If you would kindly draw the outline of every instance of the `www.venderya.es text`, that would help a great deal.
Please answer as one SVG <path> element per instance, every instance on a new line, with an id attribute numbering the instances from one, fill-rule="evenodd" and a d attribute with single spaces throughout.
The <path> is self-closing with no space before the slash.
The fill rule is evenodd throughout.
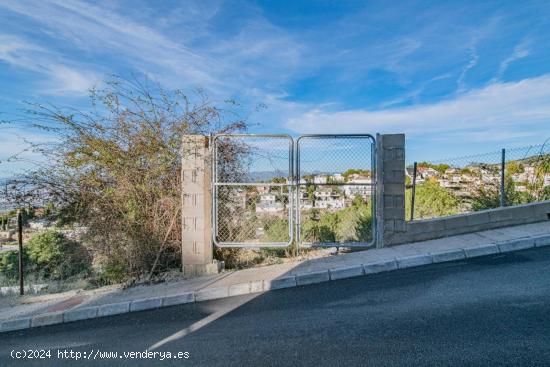
<path id="1" fill-rule="evenodd" d="M 14 359 L 51 359 L 53 358 L 71 360 L 84 360 L 115 359 L 152 359 L 156 360 L 179 359 L 190 359 L 190 352 L 150 351 L 146 350 L 142 351 L 125 351 L 121 352 L 115 351 L 103 351 L 99 350 L 79 351 L 68 349 L 51 350 L 47 349 L 34 350 L 30 349 L 12 350 L 10 356 Z"/>

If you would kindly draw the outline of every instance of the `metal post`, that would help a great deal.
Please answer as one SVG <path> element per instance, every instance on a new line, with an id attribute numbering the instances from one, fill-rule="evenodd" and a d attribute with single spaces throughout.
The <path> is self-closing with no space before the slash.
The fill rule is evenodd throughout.
<path id="1" fill-rule="evenodd" d="M 18 241 L 19 252 L 18 256 L 19 264 L 19 281 L 20 295 L 24 295 L 24 289 L 23 268 L 24 264 L 23 263 L 23 229 L 22 216 L 21 209 L 18 209 L 17 214 Z"/>
<path id="2" fill-rule="evenodd" d="M 506 197 L 505 188 L 505 159 L 506 161 L 505 154 L 505 150 L 503 147 L 502 151 L 501 160 L 501 167 L 500 188 L 500 207 L 504 207 L 506 204 L 506 200 L 505 195 Z"/>
<path id="3" fill-rule="evenodd" d="M 384 248 L 384 204 L 383 200 L 384 196 L 383 175 L 384 168 L 383 151 L 383 143 L 382 145 L 383 135 L 379 134 L 376 135 L 375 146 L 375 168 L 376 178 L 375 182 L 376 186 L 375 191 L 375 199 L 377 203 L 375 205 L 375 219 L 374 224 L 375 242 L 376 248 Z"/>
<path id="4" fill-rule="evenodd" d="M 412 221 L 414 218 L 415 198 L 416 181 L 417 173 L 417 162 L 414 162 L 413 171 L 413 178 L 411 192 L 412 196 L 411 197 L 411 211 L 410 220 Z"/>

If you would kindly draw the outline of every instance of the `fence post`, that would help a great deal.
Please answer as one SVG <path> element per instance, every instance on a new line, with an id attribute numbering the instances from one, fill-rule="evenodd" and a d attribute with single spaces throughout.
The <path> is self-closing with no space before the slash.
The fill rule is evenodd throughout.
<path id="1" fill-rule="evenodd" d="M 395 237 L 406 231 L 405 212 L 405 134 L 385 134 L 383 135 L 377 135 L 377 161 L 376 172 L 377 172 L 376 189 L 377 202 L 376 207 L 377 214 L 376 219 L 376 224 L 377 247 L 383 247 L 391 244 Z"/>
<path id="2" fill-rule="evenodd" d="M 212 192 L 211 185 L 212 163 L 210 138 L 202 135 L 184 135 L 182 139 L 181 156 L 181 204 L 182 268 L 185 275 L 194 276 L 217 274 L 221 269 L 221 264 L 213 260 L 212 221 Z"/>
<path id="3" fill-rule="evenodd" d="M 23 261 L 23 231 L 22 216 L 21 209 L 18 209 L 17 214 L 18 241 L 18 245 L 19 251 L 18 255 L 19 269 L 19 287 L 20 295 L 24 295 L 24 291 L 23 266 L 24 266 Z"/>
<path id="4" fill-rule="evenodd" d="M 414 162 L 413 169 L 413 178 L 411 192 L 411 211 L 410 220 L 412 221 L 414 218 L 415 198 L 416 181 L 417 173 L 417 162 Z"/>
<path id="5" fill-rule="evenodd" d="M 383 176 L 383 150 L 382 137 L 381 133 L 376 135 L 375 156 L 375 172 L 376 178 L 375 201 L 375 238 L 376 248 L 380 248 L 384 247 L 384 209 L 384 202 L 383 197 L 384 193 Z"/>
<path id="6" fill-rule="evenodd" d="M 501 167 L 500 188 L 500 207 L 504 207 L 506 205 L 505 190 L 505 164 L 506 158 L 505 154 L 505 150 L 503 147 L 502 151 L 501 160 Z"/>

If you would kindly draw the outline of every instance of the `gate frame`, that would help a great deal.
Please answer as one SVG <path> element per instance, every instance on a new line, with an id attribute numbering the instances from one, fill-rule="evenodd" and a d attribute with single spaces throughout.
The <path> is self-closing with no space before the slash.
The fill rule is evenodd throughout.
<path id="1" fill-rule="evenodd" d="M 295 240 L 294 235 L 295 233 L 293 193 L 294 187 L 294 145 L 295 147 L 294 139 L 288 134 L 216 134 L 211 137 L 213 154 L 212 155 L 212 217 L 213 217 L 212 224 L 212 238 L 214 245 L 223 248 L 233 248 L 237 247 L 244 248 L 255 248 L 278 247 L 282 248 L 290 246 Z M 227 242 L 220 242 L 217 240 L 218 228 L 218 198 L 217 191 L 219 186 L 259 186 L 282 187 L 288 187 L 289 202 L 288 206 L 289 236 L 289 241 L 285 242 L 265 243 Z M 288 183 L 266 183 L 250 182 L 246 183 L 234 182 L 218 182 L 218 173 L 217 169 L 218 161 L 218 153 L 217 144 L 218 138 L 282 138 L 287 139 L 289 143 L 288 172 L 287 180 L 291 181 Z"/>
<path id="2" fill-rule="evenodd" d="M 298 248 L 323 247 L 330 247 L 367 248 L 374 247 L 376 243 L 377 222 L 376 221 L 376 190 L 377 186 L 376 163 L 376 156 L 377 152 L 376 145 L 376 138 L 370 134 L 305 134 L 298 137 L 295 144 L 295 176 L 296 206 L 295 211 L 296 241 Z M 301 239 L 300 232 L 300 225 L 301 225 L 299 197 L 300 193 L 300 181 L 301 177 L 300 166 L 300 141 L 303 139 L 342 139 L 367 139 L 371 141 L 371 184 L 352 184 L 348 183 L 345 185 L 371 186 L 371 211 L 372 221 L 371 226 L 372 240 L 369 242 L 339 242 L 315 243 L 304 245 Z M 342 184 L 335 183 L 318 185 L 321 186 L 342 186 Z"/>
<path id="3" fill-rule="evenodd" d="M 375 246 L 377 239 L 377 220 L 376 216 L 377 198 L 377 157 L 377 139 L 372 134 L 307 134 L 301 135 L 295 140 L 288 134 L 217 134 L 210 136 L 212 153 L 212 162 L 211 166 L 212 178 L 211 182 L 212 188 L 212 240 L 214 245 L 221 248 L 257 248 L 276 247 L 283 248 L 291 245 L 296 241 L 297 248 L 328 247 L 369 248 Z M 305 139 L 369 139 L 371 144 L 371 184 L 349 184 L 360 186 L 371 186 L 371 202 L 372 222 L 371 226 L 372 240 L 368 242 L 344 242 L 303 244 L 300 237 L 300 179 L 300 140 Z M 273 243 L 219 242 L 217 238 L 218 226 L 218 190 L 219 186 L 256 186 L 287 187 L 289 198 L 288 210 L 289 230 L 289 241 Z M 289 167 L 287 180 L 291 182 L 283 183 L 236 182 L 218 182 L 218 157 L 217 140 L 224 137 L 229 138 L 283 138 L 289 141 Z M 327 186 L 340 186 L 343 184 L 323 184 Z"/>

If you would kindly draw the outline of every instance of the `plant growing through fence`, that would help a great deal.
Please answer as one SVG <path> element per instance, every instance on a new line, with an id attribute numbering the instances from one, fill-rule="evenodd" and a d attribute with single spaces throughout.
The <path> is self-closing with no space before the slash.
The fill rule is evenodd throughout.
<path id="1" fill-rule="evenodd" d="M 90 108 L 85 110 L 59 107 L 40 103 L 29 104 L 24 118 L 10 123 L 42 129 L 55 138 L 55 142 L 43 145 L 36 144 L 31 147 L 46 157 L 41 167 L 11 181 L 7 195 L 11 204 L 19 206 L 42 206 L 47 203 L 56 208 L 60 223 L 81 223 L 88 229 L 81 238 L 93 254 L 98 268 L 108 270 L 107 282 L 147 273 L 156 272 L 180 266 L 180 220 L 170 225 L 180 206 L 180 147 L 183 134 L 203 134 L 242 131 L 247 123 L 241 118 L 238 104 L 231 101 L 216 103 L 200 90 L 190 97 L 179 90 L 169 91 L 152 82 L 135 78 L 131 80 L 114 77 L 100 87 L 90 90 Z M 231 158 L 227 156 L 228 172 L 232 171 Z"/>

